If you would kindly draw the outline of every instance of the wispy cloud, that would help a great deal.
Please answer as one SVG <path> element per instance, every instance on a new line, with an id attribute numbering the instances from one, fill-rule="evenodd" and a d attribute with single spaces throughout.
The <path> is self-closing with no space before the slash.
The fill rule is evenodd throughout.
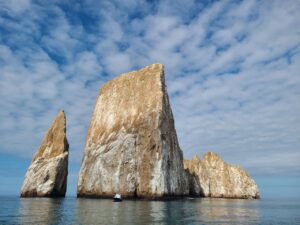
<path id="1" fill-rule="evenodd" d="M 281 159 L 288 161 L 299 160 L 300 144 L 300 59 L 300 18 L 299 14 L 300 4 L 296 1 L 220 1 L 201 3 L 192 0 L 180 1 L 161 1 L 153 3 L 145 1 L 87 1 L 83 3 L 32 1 L 14 1 L 0 2 L 0 98 L 0 151 L 30 158 L 38 146 L 44 133 L 59 109 L 64 108 L 67 114 L 68 136 L 71 147 L 71 161 L 80 162 L 82 154 L 86 131 L 99 87 L 105 82 L 118 74 L 142 67 L 153 62 L 165 63 L 167 83 L 180 143 L 186 157 L 190 158 L 194 154 L 202 154 L 207 150 L 216 151 L 227 161 L 244 166 L 252 173 L 286 173 L 290 171 L 300 171 L 300 166 L 296 163 L 282 163 Z"/>

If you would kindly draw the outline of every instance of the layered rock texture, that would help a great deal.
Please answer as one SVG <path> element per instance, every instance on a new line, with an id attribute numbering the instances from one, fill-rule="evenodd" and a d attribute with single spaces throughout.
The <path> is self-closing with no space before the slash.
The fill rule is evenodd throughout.
<path id="1" fill-rule="evenodd" d="M 58 114 L 44 137 L 40 147 L 35 154 L 30 165 L 26 174 L 24 182 L 21 191 L 21 197 L 61 197 L 65 196 L 67 184 L 68 166 L 68 149 L 69 145 L 66 136 L 66 122 L 65 113 L 62 111 L 58 113 Z"/>
<path id="2" fill-rule="evenodd" d="M 187 181 L 183 166 L 183 157 L 178 142 L 172 113 L 165 85 L 163 64 L 154 64 L 139 70 L 124 74 L 103 85 L 99 93 L 87 135 L 83 159 L 78 182 L 78 197 L 109 197 L 119 192 L 124 197 L 158 198 L 183 195 L 188 194 Z"/>
<path id="3" fill-rule="evenodd" d="M 210 197 L 239 198 L 259 198 L 259 191 L 257 186 L 255 182 L 247 173 L 247 172 L 239 167 L 231 165 L 226 163 L 216 154 L 212 152 L 207 152 L 204 156 L 203 160 L 200 160 L 197 155 L 191 160 L 184 160 L 184 166 L 187 172 L 189 179 L 190 195 L 206 197 Z"/>

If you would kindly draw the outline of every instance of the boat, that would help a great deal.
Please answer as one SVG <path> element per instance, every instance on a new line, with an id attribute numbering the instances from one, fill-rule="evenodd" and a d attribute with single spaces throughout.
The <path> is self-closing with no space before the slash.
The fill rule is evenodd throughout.
<path id="1" fill-rule="evenodd" d="M 122 201 L 121 194 L 115 194 L 115 196 L 113 198 L 114 202 L 121 202 Z"/>

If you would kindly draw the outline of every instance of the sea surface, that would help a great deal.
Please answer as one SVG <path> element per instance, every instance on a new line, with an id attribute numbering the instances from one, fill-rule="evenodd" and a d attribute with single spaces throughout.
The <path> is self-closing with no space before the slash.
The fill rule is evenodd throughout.
<path id="1" fill-rule="evenodd" d="M 187 198 L 179 200 L 165 201 L 125 200 L 122 202 L 116 202 L 106 199 L 78 199 L 74 197 L 68 197 L 64 199 L 37 198 L 0 197 L 0 224 L 103 224 L 108 225 L 113 224 L 132 225 L 139 224 L 143 225 L 150 224 L 182 224 L 186 225 L 191 224 L 281 224 L 300 224 L 300 204 L 299 200 L 287 199 L 289 200 L 279 199 L 245 200 L 229 199 Z"/>

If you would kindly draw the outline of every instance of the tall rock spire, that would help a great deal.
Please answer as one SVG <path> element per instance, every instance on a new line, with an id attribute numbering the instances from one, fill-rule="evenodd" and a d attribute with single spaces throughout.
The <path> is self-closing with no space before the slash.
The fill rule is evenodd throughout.
<path id="1" fill-rule="evenodd" d="M 21 197 L 52 197 L 65 196 L 67 184 L 68 166 L 68 151 L 69 145 L 66 136 L 66 119 L 64 111 L 60 111 L 54 120 L 43 139 L 43 140 L 39 148 L 33 157 L 31 164 L 28 169 L 25 178 L 21 191 Z"/>
<path id="2" fill-rule="evenodd" d="M 178 143 L 173 117 L 165 84 L 163 64 L 153 64 L 142 69 L 124 74 L 104 84 L 100 90 L 87 134 L 83 160 L 79 176 L 77 193 L 78 197 L 88 196 L 93 197 L 109 197 L 119 192 L 125 197 L 136 197 L 155 198 L 184 195 L 188 193 L 187 182 L 183 166 L 183 155 Z"/>

